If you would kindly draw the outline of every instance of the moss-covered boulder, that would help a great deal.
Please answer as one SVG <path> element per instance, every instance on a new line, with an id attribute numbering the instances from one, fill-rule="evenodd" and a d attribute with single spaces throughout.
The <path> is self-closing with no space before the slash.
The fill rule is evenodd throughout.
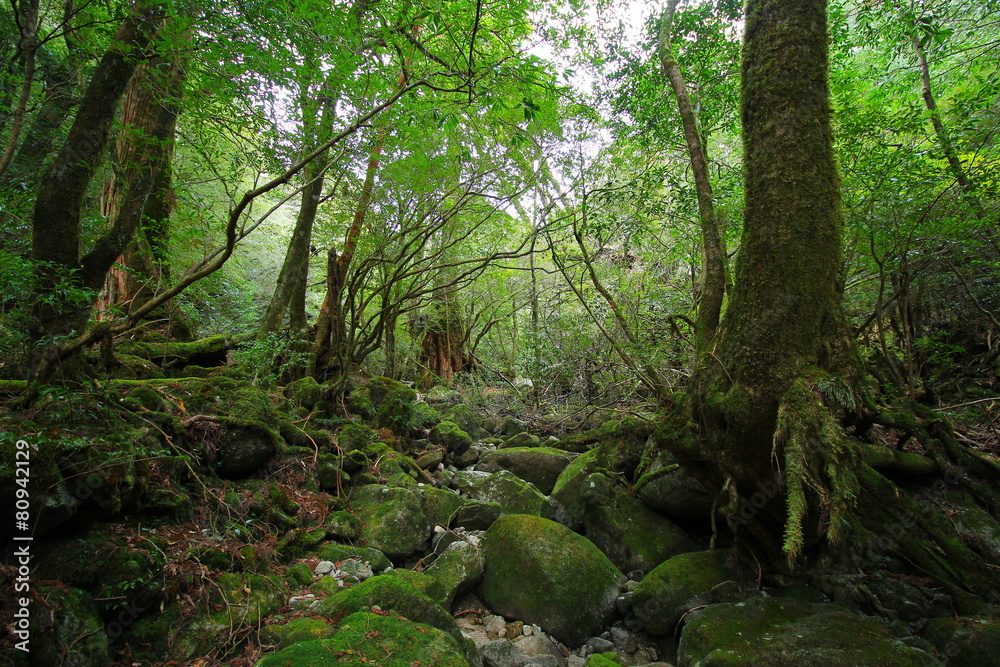
<path id="1" fill-rule="evenodd" d="M 223 658 L 240 650 L 239 642 L 233 642 L 232 637 L 245 637 L 243 630 L 259 627 L 265 619 L 283 607 L 288 595 L 288 585 L 279 577 L 225 573 L 213 580 L 213 588 L 204 604 L 192 616 L 182 617 L 178 606 L 167 606 L 164 612 L 138 621 L 129 631 L 126 641 L 133 650 L 134 657 L 142 661 L 157 662 L 168 660 L 187 663 L 196 658 L 210 657 Z"/>
<path id="2" fill-rule="evenodd" d="M 528 448 L 539 447 L 541 444 L 541 437 L 527 432 L 522 432 L 506 437 L 500 447 L 503 448 Z"/>
<path id="3" fill-rule="evenodd" d="M 349 452 L 357 450 L 369 455 L 374 455 L 378 453 L 371 448 L 375 443 L 379 442 L 379 436 L 377 432 L 367 426 L 359 424 L 349 424 L 342 427 L 337 433 L 337 445 L 342 452 Z"/>
<path id="4" fill-rule="evenodd" d="M 294 381 L 285 386 L 283 392 L 284 396 L 292 402 L 307 409 L 311 409 L 323 399 L 323 388 L 314 377 L 310 376 L 305 377 Z"/>
<path id="5" fill-rule="evenodd" d="M 733 579 L 733 575 L 726 563 L 730 555 L 730 550 L 711 550 L 680 554 L 664 562 L 647 574 L 634 590 L 632 601 L 632 609 L 649 633 L 661 635 L 672 635 L 683 615 L 695 607 L 708 603 L 711 589 L 722 582 Z"/>
<path id="6" fill-rule="evenodd" d="M 455 423 L 465 432 L 475 440 L 479 440 L 488 436 L 489 434 L 482 424 L 482 420 L 477 414 L 474 408 L 466 403 L 460 403 L 440 413 L 443 419 Z"/>
<path id="7" fill-rule="evenodd" d="M 449 527 L 460 507 L 464 504 L 464 500 L 454 491 L 447 489 L 441 489 L 430 486 L 422 486 L 417 490 L 422 498 L 425 515 L 432 526 L 438 526 Z"/>
<path id="8" fill-rule="evenodd" d="M 450 613 L 426 594 L 418 590 L 403 577 L 384 574 L 368 579 L 362 583 L 335 594 L 316 604 L 311 610 L 313 615 L 328 618 L 336 622 L 358 611 L 368 611 L 374 606 L 385 612 L 390 612 L 419 623 L 427 624 L 445 632 L 455 638 L 463 654 L 470 663 L 479 664 L 478 655 L 473 644 L 464 637 Z"/>
<path id="9" fill-rule="evenodd" d="M 447 591 L 439 580 L 424 573 L 402 568 L 396 568 L 385 572 L 386 576 L 399 578 L 408 583 L 420 592 L 426 595 L 444 608 L 449 609 L 450 605 L 447 594 Z"/>
<path id="10" fill-rule="evenodd" d="M 697 550 L 697 546 L 682 529 L 632 496 L 620 485 L 601 474 L 595 473 L 586 479 L 584 522 L 587 537 L 624 572 L 639 570 L 647 573 L 661 563 L 678 554 Z"/>
<path id="11" fill-rule="evenodd" d="M 505 514 L 529 514 L 537 516 L 542 515 L 548 503 L 546 498 L 534 485 L 519 478 L 509 471 L 503 470 L 490 474 L 479 472 L 471 474 L 467 473 L 458 473 L 452 483 L 470 498 L 479 501 L 499 504 Z"/>
<path id="12" fill-rule="evenodd" d="M 29 651 L 27 664 L 34 666 L 71 664 L 80 667 L 102 667 L 110 663 L 109 638 L 105 631 L 105 624 L 98 615 L 91 596 L 82 590 L 51 586 L 40 586 L 35 590 L 43 603 L 30 605 L 28 645 Z"/>
<path id="13" fill-rule="evenodd" d="M 550 494 L 551 500 L 563 508 L 562 516 L 558 520 L 574 530 L 583 530 L 583 525 L 585 504 L 584 497 L 586 489 L 584 482 L 589 475 L 599 470 L 596 461 L 598 450 L 592 449 L 580 455 L 565 467 L 557 479 Z"/>
<path id="14" fill-rule="evenodd" d="M 414 405 L 418 397 L 414 390 L 396 382 L 392 387 L 387 389 L 379 403 L 374 420 L 375 425 L 380 428 L 386 428 L 399 436 L 406 436 L 419 425 L 419 419 L 414 419 L 417 415 Z"/>
<path id="15" fill-rule="evenodd" d="M 498 519 L 504 514 L 504 510 L 499 503 L 476 500 L 469 500 L 459 508 L 452 523 L 454 527 L 470 530 L 486 530 Z"/>
<path id="16" fill-rule="evenodd" d="M 446 420 L 438 423 L 431 430 L 428 437 L 431 442 L 437 445 L 444 447 L 448 452 L 450 456 L 455 457 L 459 456 L 468 450 L 473 441 L 471 436 L 463 430 L 456 423 Z"/>
<path id="17" fill-rule="evenodd" d="M 508 470 L 520 478 L 535 485 L 542 494 L 551 494 L 560 473 L 579 455 L 548 447 L 513 447 L 498 450 L 484 455 L 477 466 L 477 470 L 492 472 Z"/>
<path id="18" fill-rule="evenodd" d="M 376 410 L 371 398 L 371 394 L 368 387 L 358 387 L 349 392 L 345 400 L 345 406 L 348 411 L 360 417 L 365 420 L 370 420 L 374 418 Z"/>
<path id="19" fill-rule="evenodd" d="M 320 546 L 314 554 L 322 561 L 329 561 L 336 564 L 349 559 L 354 559 L 366 563 L 375 571 L 382 571 L 392 566 L 391 562 L 385 554 L 374 548 L 342 544 L 335 544 L 331 543 Z"/>
<path id="20" fill-rule="evenodd" d="M 261 629 L 261 644 L 283 648 L 299 643 L 330 638 L 336 633 L 335 627 L 329 622 L 319 619 L 307 617 L 294 618 L 283 625 L 268 625 Z"/>
<path id="21" fill-rule="evenodd" d="M 947 659 L 949 665 L 965 667 L 989 667 L 996 664 L 1000 658 L 1000 618 L 947 617 L 930 619 L 923 635 L 932 643 L 939 653 Z"/>
<path id="22" fill-rule="evenodd" d="M 361 534 L 361 526 L 360 522 L 356 516 L 344 510 L 338 510 L 328 515 L 325 524 L 327 537 L 331 539 L 352 540 L 357 539 Z"/>
<path id="23" fill-rule="evenodd" d="M 452 543 L 436 558 L 430 567 L 426 570 L 426 574 L 439 582 L 445 592 L 444 606 L 450 609 L 456 597 L 473 589 L 481 581 L 485 566 L 485 559 L 480 548 L 466 541 L 460 540 Z"/>
<path id="24" fill-rule="evenodd" d="M 512 515 L 500 518 L 483 536 L 482 546 L 486 567 L 476 593 L 493 610 L 508 617 L 539 625 L 549 634 L 571 647 L 577 647 L 610 624 L 615 612 L 615 603 L 623 577 L 618 569 L 587 539 L 550 520 L 528 515 Z"/>
<path id="25" fill-rule="evenodd" d="M 890 636 L 882 624 L 831 604 L 817 604 L 788 599 L 756 597 L 742 603 L 712 605 L 692 615 L 682 631 L 678 653 L 677 667 L 734 665 L 788 667 L 865 667 L 873 665 L 899 667 L 922 667 L 942 664 L 926 652 L 913 648 Z"/>
<path id="26" fill-rule="evenodd" d="M 265 656 L 256 663 L 255 667 L 368 667 L 375 664 L 384 667 L 412 667 L 419 665 L 442 667 L 470 667 L 453 637 L 435 627 L 397 617 L 359 611 L 345 618 L 336 634 L 331 639 L 306 641 L 295 644 L 283 650 Z"/>
<path id="27" fill-rule="evenodd" d="M 712 498 L 702 484 L 692 477 L 668 456 L 661 454 L 646 473 L 637 480 L 633 490 L 636 496 L 649 507 L 667 516 L 680 519 L 699 518 L 706 518 L 710 516 L 712 505 Z"/>
<path id="28" fill-rule="evenodd" d="M 278 442 L 273 430 L 251 422 L 244 423 L 227 425 L 225 433 L 220 442 L 212 465 L 216 474 L 223 479 L 241 479 L 249 476 L 273 458 L 278 450 Z"/>
<path id="29" fill-rule="evenodd" d="M 404 558 L 425 547 L 430 537 L 433 528 L 424 511 L 421 496 L 414 490 L 402 488 L 393 488 L 368 485 L 355 490 L 351 497 L 351 506 L 362 526 L 363 535 L 368 545 L 382 551 L 391 558 Z"/>

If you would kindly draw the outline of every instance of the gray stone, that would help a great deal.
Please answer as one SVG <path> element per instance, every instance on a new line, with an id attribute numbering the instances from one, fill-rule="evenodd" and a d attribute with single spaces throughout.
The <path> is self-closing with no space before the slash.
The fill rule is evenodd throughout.
<path id="1" fill-rule="evenodd" d="M 615 647 L 629 654 L 634 653 L 638 648 L 638 642 L 636 636 L 627 630 L 617 627 L 612 627 L 610 631 L 612 637 L 612 641 Z"/>
<path id="2" fill-rule="evenodd" d="M 530 660 L 526 653 L 508 639 L 497 639 L 488 642 L 479 648 L 485 667 L 523 667 Z"/>
<path id="3" fill-rule="evenodd" d="M 586 641 L 584 648 L 584 652 L 589 655 L 597 653 L 603 653 L 611 651 L 614 649 L 614 643 L 610 640 L 599 637 L 592 637 Z"/>

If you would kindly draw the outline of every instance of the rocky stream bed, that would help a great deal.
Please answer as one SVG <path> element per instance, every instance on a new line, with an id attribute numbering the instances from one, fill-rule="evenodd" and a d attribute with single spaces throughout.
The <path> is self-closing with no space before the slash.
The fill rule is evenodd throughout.
<path id="1" fill-rule="evenodd" d="M 63 424 L 79 440 L 36 450 L 32 494 L 46 500 L 34 516 L 30 652 L 4 649 L 0 665 L 245 665 L 295 667 L 330 665 L 538 667 L 603 667 L 613 665 L 995 665 L 1000 655 L 1000 620 L 996 607 L 984 606 L 973 616 L 956 616 L 952 598 L 893 559 L 890 549 L 875 554 L 855 572 L 831 576 L 821 589 L 790 579 L 781 586 L 763 586 L 754 571 L 733 564 L 725 523 L 711 521 L 712 498 L 657 447 L 654 418 L 630 415 L 588 430 L 551 435 L 513 416 L 489 415 L 462 393 L 438 387 L 425 395 L 381 377 L 355 388 L 345 403 L 355 420 L 335 419 L 322 389 L 311 377 L 286 386 L 281 397 L 224 377 L 124 381 L 108 389 L 93 421 L 77 410 Z M 913 493 L 926 486 L 930 510 L 946 513 L 963 538 L 988 544 L 1000 559 L 1000 526 L 987 513 L 932 485 L 918 458 L 875 451 L 872 464 L 897 473 Z M 11 548 L 0 572 L 4 611 L 9 613 L 16 569 Z M 19 425 L 19 436 L 39 443 L 45 409 Z M 0 480 L 7 492 L 13 476 L 6 468 Z"/>

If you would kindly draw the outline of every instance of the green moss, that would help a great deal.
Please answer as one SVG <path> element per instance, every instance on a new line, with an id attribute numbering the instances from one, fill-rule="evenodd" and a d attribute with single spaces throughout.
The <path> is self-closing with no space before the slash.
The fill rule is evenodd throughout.
<path id="1" fill-rule="evenodd" d="M 347 559 L 355 559 L 368 563 L 374 571 L 381 571 L 391 566 L 390 560 L 380 551 L 373 548 L 339 544 L 324 544 L 316 552 L 316 556 L 322 560 L 338 563 Z"/>
<path id="2" fill-rule="evenodd" d="M 313 607 L 313 614 L 338 622 L 349 615 L 359 611 L 366 611 L 377 605 L 381 610 L 392 612 L 414 621 L 428 624 L 445 631 L 459 639 L 462 636 L 453 618 L 440 604 L 416 588 L 402 577 L 386 574 L 373 577 L 355 586 L 343 590 L 320 602 Z"/>
<path id="3" fill-rule="evenodd" d="M 419 665 L 442 667 L 468 667 L 468 662 L 463 656 L 458 643 L 454 638 L 434 627 L 391 616 L 360 612 L 346 618 L 335 636 L 331 639 L 301 642 L 276 653 L 264 656 L 255 667 L 364 667 L 377 664 L 386 667 L 412 667 Z"/>
<path id="4" fill-rule="evenodd" d="M 472 438 L 460 426 L 453 422 L 449 421 L 441 421 L 430 431 L 429 438 L 432 443 L 445 447 L 448 451 L 454 455 L 458 455 L 468 450 L 472 443 Z"/>
<path id="5" fill-rule="evenodd" d="M 309 566 L 302 562 L 292 563 L 286 570 L 285 575 L 285 580 L 294 587 L 307 586 L 313 584 L 313 576 L 312 571 Z"/>
<path id="6" fill-rule="evenodd" d="M 432 526 L 439 526 L 449 527 L 452 520 L 465 501 L 459 495 L 449 490 L 428 486 L 420 487 L 425 515 Z"/>
<path id="7" fill-rule="evenodd" d="M 391 576 L 399 578 L 405 581 L 443 607 L 447 608 L 449 603 L 447 591 L 438 580 L 424 573 L 414 572 L 414 571 L 401 568 L 396 568 L 386 573 L 387 576 Z"/>
<path id="8" fill-rule="evenodd" d="M 591 449 L 572 460 L 560 474 L 555 483 L 552 490 L 552 494 L 557 494 L 573 481 L 580 482 L 588 473 L 596 471 L 591 469 L 592 465 L 595 461 L 599 452 L 595 449 Z"/>
<path id="9" fill-rule="evenodd" d="M 355 490 L 351 499 L 351 505 L 363 527 L 363 534 L 369 545 L 383 551 L 392 558 L 406 557 L 423 547 L 430 537 L 432 527 L 424 513 L 420 496 L 414 490 L 370 485 Z"/>
<path id="10" fill-rule="evenodd" d="M 331 624 L 319 619 L 303 617 L 293 619 L 282 625 L 268 625 L 261 629 L 261 638 L 263 643 L 283 648 L 299 643 L 329 638 L 335 634 L 336 630 Z"/>
<path id="11" fill-rule="evenodd" d="M 357 415 L 363 419 L 370 420 L 374 418 L 376 410 L 371 398 L 371 394 L 368 387 L 358 387 L 349 393 L 346 400 L 346 408 L 352 413 Z"/>
<path id="12" fill-rule="evenodd" d="M 337 444 L 341 451 L 348 452 L 355 450 L 370 454 L 370 447 L 379 440 L 378 434 L 372 429 L 364 425 L 351 424 L 341 428 L 337 435 Z"/>
<path id="13" fill-rule="evenodd" d="M 679 664 L 740 665 L 746 664 L 768 666 L 825 667 L 829 665 L 862 665 L 929 666 L 940 664 L 931 656 L 891 637 L 880 623 L 854 614 L 834 605 L 821 605 L 786 599 L 754 597 L 745 603 L 712 605 L 692 618 L 683 629 L 678 654 Z"/>
<path id="14" fill-rule="evenodd" d="M 482 547 L 487 567 L 476 594 L 495 612 L 539 625 L 554 637 L 572 647 L 578 646 L 607 626 L 615 613 L 615 602 L 622 577 L 618 569 L 587 539 L 552 521 L 529 515 L 510 515 L 497 520 L 483 536 Z"/>
<path id="15" fill-rule="evenodd" d="M 607 653 L 593 654 L 588 657 L 583 667 L 621 667 L 622 664 L 618 655 L 613 652 L 605 652 Z"/>
<path id="16" fill-rule="evenodd" d="M 730 554 L 729 549 L 679 554 L 660 564 L 644 577 L 633 593 L 632 605 L 634 612 L 649 633 L 660 635 L 668 635 L 674 632 L 679 621 L 687 611 L 708 601 L 709 591 L 715 586 L 734 577 L 726 564 Z"/>

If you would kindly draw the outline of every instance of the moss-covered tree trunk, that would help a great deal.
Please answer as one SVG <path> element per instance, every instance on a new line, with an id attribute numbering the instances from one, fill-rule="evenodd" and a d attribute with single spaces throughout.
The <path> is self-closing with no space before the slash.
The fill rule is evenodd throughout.
<path id="1" fill-rule="evenodd" d="M 930 514 L 861 460 L 859 443 L 849 438 L 842 427 L 876 411 L 861 389 L 861 367 L 848 338 L 839 285 L 842 222 L 836 169 L 833 157 L 827 79 L 827 40 L 825 0 L 748 0 L 742 73 L 742 116 L 745 157 L 746 206 L 743 236 L 735 268 L 735 289 L 712 350 L 701 358 L 692 380 L 687 410 L 675 410 L 677 430 L 667 429 L 665 443 L 714 494 L 736 535 L 738 551 L 751 566 L 772 574 L 851 567 L 872 537 L 892 536 L 890 549 L 921 574 L 935 578 L 960 600 L 972 592 L 996 589 L 1000 577 Z M 965 465 L 995 484 L 997 467 L 958 451 L 957 443 L 923 433 L 942 470 L 956 472 L 957 465 Z"/>
<path id="2" fill-rule="evenodd" d="M 90 310 L 90 303 L 82 307 L 78 294 L 72 294 L 61 281 L 66 280 L 74 286 L 97 290 L 100 286 L 109 267 L 130 239 L 133 230 L 117 222 L 86 257 L 80 258 L 80 218 L 86 192 L 104 151 L 119 102 L 156 25 L 161 11 L 157 5 L 139 3 L 130 17 L 126 19 L 95 70 L 63 147 L 43 181 L 33 214 L 32 258 L 39 262 L 39 281 L 37 298 L 32 308 L 29 332 L 33 340 L 67 335 L 79 329 Z M 138 192 L 126 194 L 131 206 L 140 202 L 134 197 L 143 186 L 147 193 L 151 181 L 156 174 L 147 169 L 142 182 L 134 181 Z"/>
<path id="3" fill-rule="evenodd" d="M 157 56 L 139 65 L 125 92 L 121 115 L 121 128 L 116 145 L 116 168 L 106 183 L 102 197 L 102 215 L 114 221 L 122 211 L 128 189 L 150 165 L 154 166 L 155 176 L 144 196 L 145 202 L 136 219 L 128 223 L 135 231 L 133 240 L 108 272 L 97 308 L 100 314 L 118 308 L 128 313 L 147 301 L 169 281 L 169 229 L 174 200 L 171 165 L 179 101 L 185 88 L 186 70 L 182 57 L 176 53 L 169 57 Z M 172 336 L 182 339 L 193 338 L 191 327 L 172 300 L 166 307 Z"/>

